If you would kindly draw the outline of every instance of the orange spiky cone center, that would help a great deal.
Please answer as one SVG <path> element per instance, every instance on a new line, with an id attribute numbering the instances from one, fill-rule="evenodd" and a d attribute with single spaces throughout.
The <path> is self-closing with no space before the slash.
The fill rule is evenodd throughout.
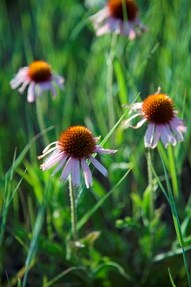
<path id="1" fill-rule="evenodd" d="M 166 124 L 168 123 L 173 119 L 174 115 L 174 109 L 172 100 L 166 95 L 164 94 L 155 94 L 149 96 L 143 101 L 142 110 L 144 114 L 144 115 L 148 121 L 157 124 Z"/>
<path id="2" fill-rule="evenodd" d="M 87 128 L 83 126 L 72 126 L 64 131 L 60 136 L 58 142 L 61 148 L 67 155 L 67 156 L 76 158 L 80 159 L 85 157 L 89 157 L 94 151 L 95 150 L 96 142 L 90 130 Z"/>

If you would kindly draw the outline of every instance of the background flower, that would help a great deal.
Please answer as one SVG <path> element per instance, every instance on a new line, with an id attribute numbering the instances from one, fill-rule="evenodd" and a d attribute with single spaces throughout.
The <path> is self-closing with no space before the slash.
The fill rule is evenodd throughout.
<path id="1" fill-rule="evenodd" d="M 134 0 L 111 0 L 107 2 L 105 7 L 97 13 L 91 17 L 97 36 L 100 36 L 107 33 L 114 32 L 118 34 L 126 35 L 132 40 L 138 35 L 145 31 L 146 31 L 146 27 L 142 24 L 138 16 L 138 8 Z"/>
<path id="2" fill-rule="evenodd" d="M 165 94 L 156 93 L 156 94 L 148 96 L 142 103 L 137 103 L 132 105 L 129 112 L 137 112 L 131 117 L 127 120 L 123 122 L 123 128 L 129 128 L 131 120 L 139 116 L 143 117 L 137 124 L 134 128 L 138 128 L 142 126 L 146 122 L 148 122 L 148 127 L 144 139 L 145 147 L 155 148 L 160 138 L 166 148 L 171 143 L 174 147 L 179 141 L 183 141 L 183 135 L 186 131 L 186 128 L 182 120 L 176 116 L 177 112 L 174 108 L 173 101 Z"/>
<path id="3" fill-rule="evenodd" d="M 53 84 L 54 83 L 56 83 L 61 89 L 63 88 L 64 78 L 58 75 L 53 72 L 50 65 L 44 61 L 33 61 L 28 67 L 24 67 L 20 69 L 13 79 L 10 82 L 11 88 L 13 89 L 17 88 L 21 85 L 22 86 L 18 89 L 20 93 L 23 93 L 26 87 L 29 85 L 28 89 L 27 98 L 28 102 L 34 102 L 36 97 L 37 96 L 41 95 L 44 90 L 50 90 L 55 97 L 56 93 L 56 90 Z"/>

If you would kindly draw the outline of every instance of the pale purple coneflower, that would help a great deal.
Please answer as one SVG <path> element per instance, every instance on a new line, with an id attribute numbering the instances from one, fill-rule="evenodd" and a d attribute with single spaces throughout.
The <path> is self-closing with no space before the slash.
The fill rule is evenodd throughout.
<path id="1" fill-rule="evenodd" d="M 41 166 L 41 169 L 44 171 L 49 169 L 56 165 L 57 166 L 52 175 L 53 175 L 62 168 L 61 179 L 66 180 L 70 174 L 71 175 L 72 183 L 73 187 L 78 187 L 80 184 L 80 169 L 82 169 L 84 175 L 86 187 L 89 188 L 92 184 L 92 174 L 89 167 L 87 160 L 94 165 L 94 167 L 98 170 L 105 176 L 108 174 L 106 168 L 98 161 L 92 156 L 94 153 L 103 154 L 112 154 L 116 152 L 116 150 L 105 149 L 98 145 L 97 144 L 98 138 L 93 137 L 91 131 L 87 128 L 83 126 L 72 126 L 65 130 L 60 136 L 59 140 L 50 144 L 43 150 L 43 154 L 37 158 L 40 159 L 49 155 L 49 156 Z"/>
<path id="2" fill-rule="evenodd" d="M 130 109 L 130 113 L 137 112 L 127 120 L 123 122 L 123 127 L 126 128 L 130 127 L 137 128 L 141 127 L 147 121 L 148 127 L 144 139 L 145 147 L 152 148 L 152 149 L 156 147 L 160 138 L 166 149 L 166 147 L 171 143 L 174 147 L 178 142 L 183 141 L 183 135 L 186 131 L 186 127 L 181 119 L 176 116 L 178 112 L 174 109 L 174 105 L 172 100 L 165 94 L 161 94 L 159 90 L 156 94 L 150 95 L 146 98 L 145 98 L 143 102 L 132 104 Z M 142 119 L 138 122 L 136 126 L 131 125 L 132 120 L 138 116 L 141 116 Z"/>
<path id="3" fill-rule="evenodd" d="M 112 32 L 123 35 L 128 36 L 129 39 L 132 40 L 138 35 L 140 35 L 148 29 L 141 23 L 141 22 L 138 16 L 138 8 L 134 0 L 109 0 L 104 8 L 94 15 L 90 17 L 95 29 L 97 37 L 98 36 Z"/>
<path id="4" fill-rule="evenodd" d="M 27 99 L 30 103 L 35 101 L 36 97 L 41 95 L 44 90 L 50 90 L 55 97 L 56 93 L 56 90 L 53 83 L 56 83 L 61 89 L 63 88 L 64 78 L 59 75 L 55 74 L 52 70 L 50 65 L 47 62 L 43 61 L 35 61 L 30 64 L 30 65 L 26 67 L 20 68 L 18 72 L 15 76 L 10 82 L 11 88 L 14 89 L 18 88 L 20 86 L 19 90 L 20 94 L 21 92 L 22 94 L 28 85 Z"/>

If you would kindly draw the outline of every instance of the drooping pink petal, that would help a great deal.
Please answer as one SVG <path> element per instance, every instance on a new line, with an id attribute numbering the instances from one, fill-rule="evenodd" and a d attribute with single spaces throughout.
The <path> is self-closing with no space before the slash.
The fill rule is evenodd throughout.
<path id="1" fill-rule="evenodd" d="M 72 183 L 74 187 L 78 187 L 80 184 L 80 166 L 79 161 L 78 159 L 74 159 L 73 157 L 72 162 L 72 166 L 71 170 L 72 178 Z"/>
<path id="2" fill-rule="evenodd" d="M 102 9 L 98 12 L 92 16 L 90 18 L 91 22 L 92 21 L 95 28 L 99 26 L 101 22 L 102 22 L 109 17 L 109 12 L 107 7 L 106 7 Z"/>
<path id="3" fill-rule="evenodd" d="M 63 153 L 62 152 L 54 151 L 45 161 L 41 166 L 42 171 L 43 170 L 47 170 L 54 166 L 55 165 L 60 162 L 60 161 L 63 157 Z"/>
<path id="4" fill-rule="evenodd" d="M 25 80 L 22 85 L 18 90 L 20 93 L 23 93 L 27 86 L 28 84 L 29 86 L 30 80 Z"/>
<path id="5" fill-rule="evenodd" d="M 153 150 L 157 145 L 160 138 L 161 132 L 161 125 L 156 125 L 155 128 L 155 132 L 154 133 L 152 142 L 150 146 Z"/>
<path id="6" fill-rule="evenodd" d="M 181 133 L 185 133 L 187 129 L 182 120 L 177 117 L 174 117 L 172 121 L 170 123 L 171 129 L 176 133 L 178 141 L 182 141 L 183 139 L 183 134 Z"/>
<path id="7" fill-rule="evenodd" d="M 49 81 L 45 81 L 47 82 L 43 82 L 38 84 L 39 90 L 38 91 L 38 95 L 41 95 L 43 92 L 44 91 L 52 89 L 51 88 L 51 82 Z"/>
<path id="8" fill-rule="evenodd" d="M 154 136 L 155 124 L 151 123 L 148 125 L 147 131 L 146 129 L 146 133 L 144 139 L 145 147 L 152 147 L 153 137 Z"/>
<path id="9" fill-rule="evenodd" d="M 27 98 L 28 102 L 30 102 L 30 103 L 35 101 L 35 83 L 33 82 L 29 85 L 28 89 Z"/>
<path id="10" fill-rule="evenodd" d="M 70 173 L 71 175 L 72 165 L 72 158 L 69 158 L 63 170 L 61 175 L 61 179 L 66 180 L 68 177 Z"/>
<path id="11" fill-rule="evenodd" d="M 60 162 L 54 171 L 53 170 L 52 176 L 54 176 L 61 168 L 62 170 L 62 168 L 64 165 L 67 159 L 67 156 L 63 156 L 61 160 L 60 161 Z"/>
<path id="12" fill-rule="evenodd" d="M 96 145 L 94 153 L 95 151 L 95 153 L 106 154 L 113 154 L 117 152 L 117 150 L 105 149 L 98 145 Z"/>
<path id="13" fill-rule="evenodd" d="M 133 127 L 134 126 L 130 125 L 131 121 L 135 118 L 141 115 L 139 114 L 141 113 L 137 113 L 132 116 L 127 120 L 123 121 L 122 125 L 124 129 L 125 128 Z"/>
<path id="14" fill-rule="evenodd" d="M 91 185 L 92 187 L 92 174 L 87 163 L 86 162 L 86 161 L 83 157 L 81 160 L 81 164 L 84 176 L 86 186 L 88 189 Z"/>
<path id="15" fill-rule="evenodd" d="M 167 134 L 165 128 L 164 124 L 161 128 L 161 140 L 165 147 L 165 149 L 168 145 L 169 143 L 168 132 Z"/>
<path id="16" fill-rule="evenodd" d="M 170 126 L 169 125 L 165 125 L 165 128 L 164 129 L 166 133 L 168 138 L 168 142 L 172 144 L 174 147 L 176 145 L 177 141 L 175 137 L 170 129 Z"/>
<path id="17" fill-rule="evenodd" d="M 96 35 L 98 36 L 102 36 L 102 35 L 110 33 L 110 27 L 108 23 L 106 23 L 106 24 L 100 27 L 97 27 L 96 30 Z"/>
<path id="18" fill-rule="evenodd" d="M 101 163 L 91 156 L 90 155 L 90 160 L 97 170 L 99 170 L 106 178 L 108 174 L 108 173 L 106 169 Z"/>
<path id="19" fill-rule="evenodd" d="M 62 89 L 63 89 L 63 85 L 65 80 L 64 79 L 64 78 L 54 73 L 52 76 L 52 80 Z"/>

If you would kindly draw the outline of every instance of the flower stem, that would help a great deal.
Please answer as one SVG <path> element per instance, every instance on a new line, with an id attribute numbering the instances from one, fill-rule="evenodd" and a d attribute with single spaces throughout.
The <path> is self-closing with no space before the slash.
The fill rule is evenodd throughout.
<path id="1" fill-rule="evenodd" d="M 77 215 L 76 211 L 75 196 L 75 190 L 72 184 L 72 180 L 70 175 L 69 180 L 69 193 L 70 199 L 71 215 L 71 221 L 72 233 L 74 241 L 77 241 L 78 237 L 77 232 Z"/>
<path id="2" fill-rule="evenodd" d="M 153 189 L 153 180 L 152 171 L 151 158 L 151 154 L 150 149 L 148 149 L 147 156 L 147 165 L 148 179 L 150 194 L 150 204 L 149 208 L 150 214 L 150 218 L 152 219 L 154 215 L 154 206 Z"/>

